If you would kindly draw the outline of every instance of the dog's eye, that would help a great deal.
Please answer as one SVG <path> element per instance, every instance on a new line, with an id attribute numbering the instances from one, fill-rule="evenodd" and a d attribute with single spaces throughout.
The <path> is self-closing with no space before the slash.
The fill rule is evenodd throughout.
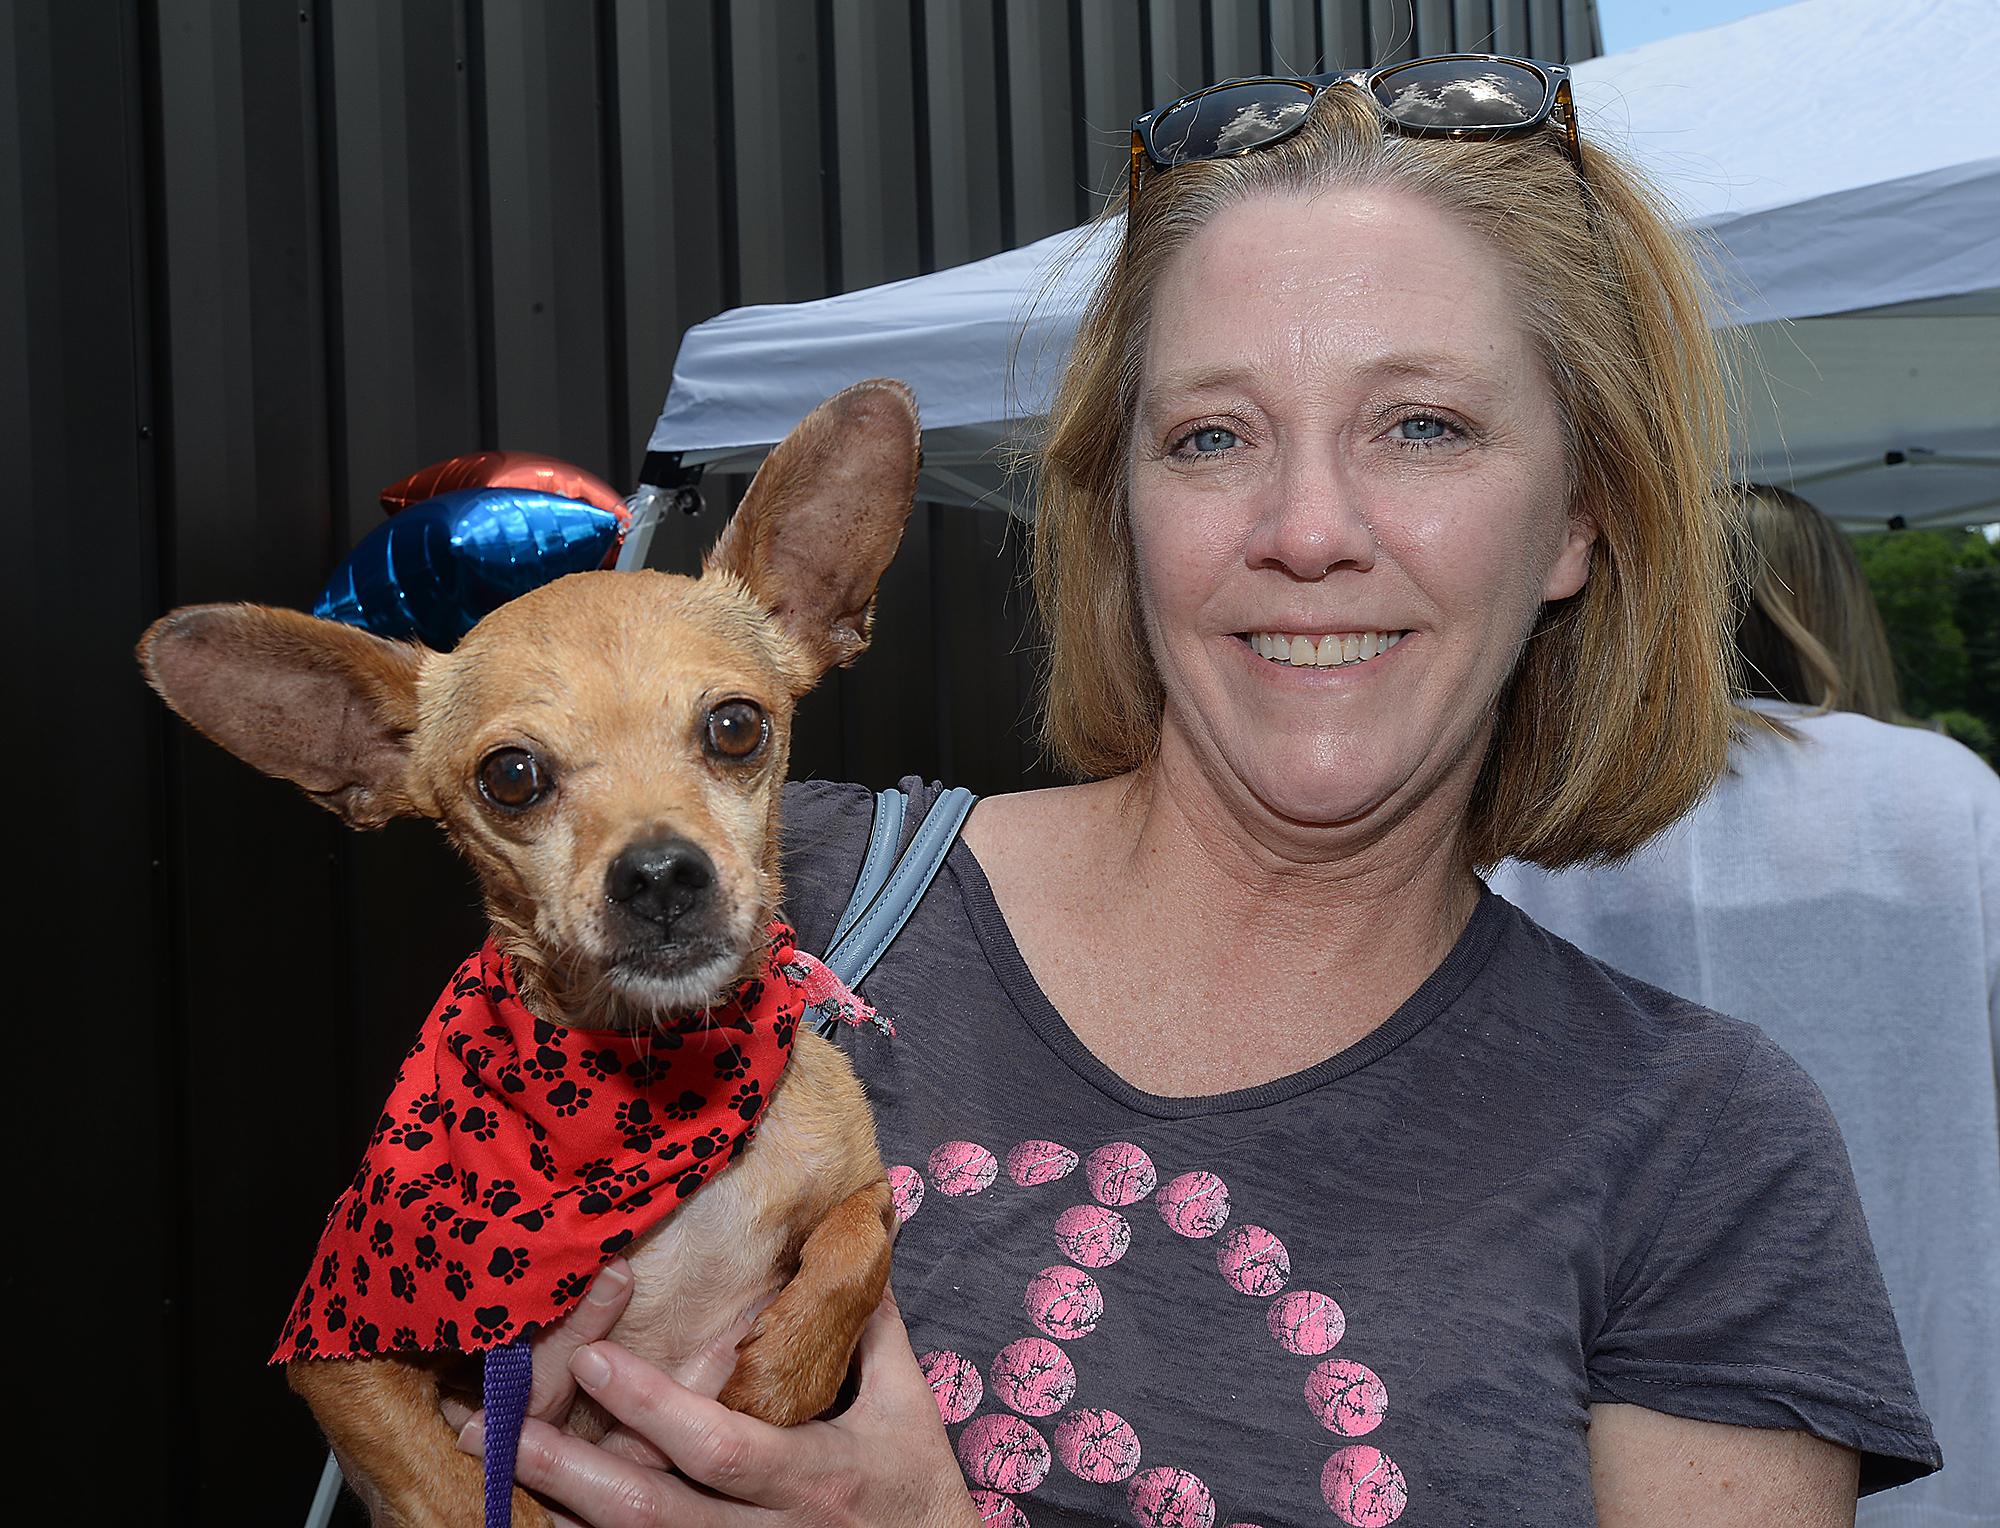
<path id="1" fill-rule="evenodd" d="M 760 707 L 747 700 L 732 700 L 718 706 L 709 712 L 705 722 L 704 741 L 709 753 L 734 762 L 743 762 L 755 757 L 762 749 L 768 736 L 768 720 Z"/>
<path id="2" fill-rule="evenodd" d="M 487 801 L 503 810 L 518 811 L 528 808 L 547 795 L 552 786 L 550 776 L 536 756 L 525 749 L 510 747 L 496 750 L 484 759 L 479 768 L 477 780 L 480 791 Z"/>

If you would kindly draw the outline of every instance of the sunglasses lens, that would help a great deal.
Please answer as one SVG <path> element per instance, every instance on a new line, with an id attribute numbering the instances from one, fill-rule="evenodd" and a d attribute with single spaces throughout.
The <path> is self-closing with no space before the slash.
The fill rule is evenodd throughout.
<path id="1" fill-rule="evenodd" d="M 1152 128 L 1152 154 L 1160 166 L 1170 167 L 1259 147 L 1282 138 L 1295 129 L 1310 110 L 1315 94 L 1309 85 L 1287 82 L 1254 82 L 1222 87 L 1171 107 L 1158 118 Z"/>
<path id="2" fill-rule="evenodd" d="M 1373 94 L 1386 114 L 1398 123 L 1415 128 L 1505 129 L 1533 122 L 1548 100 L 1548 86 L 1540 74 L 1522 65 L 1492 60 L 1446 60 L 1417 63 L 1387 72 L 1372 82 Z"/>

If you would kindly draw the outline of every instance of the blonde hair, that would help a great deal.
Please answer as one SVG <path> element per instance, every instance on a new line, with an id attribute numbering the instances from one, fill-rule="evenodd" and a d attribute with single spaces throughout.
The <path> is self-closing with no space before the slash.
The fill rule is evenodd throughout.
<path id="1" fill-rule="evenodd" d="M 1853 547 L 1832 521 L 1796 493 L 1771 485 L 1753 484 L 1734 489 L 1741 510 L 1739 554 L 1740 577 L 1748 593 L 1738 621 L 1736 641 L 1743 668 L 1742 685 L 1746 694 L 1788 701 L 1826 711 L 1845 710 L 1890 723 L 1905 722 L 1884 625 Z"/>
<path id="2" fill-rule="evenodd" d="M 1299 134 L 1274 148 L 1145 176 L 1123 250 L 1089 302 L 1052 409 L 1043 450 L 1031 573 L 1047 638 L 1042 735 L 1057 762 L 1092 779 L 1137 769 L 1158 747 L 1164 696 L 1140 626 L 1125 477 L 1152 291 L 1176 252 L 1223 209 L 1252 196 L 1360 187 L 1416 194 L 1482 236 L 1508 265 L 1523 322 L 1545 359 L 1565 428 L 1571 508 L 1598 528 L 1589 577 L 1580 594 L 1544 608 L 1501 699 L 1493 739 L 1468 811 L 1463 852 L 1473 866 L 1515 855 L 1550 867 L 1622 857 L 1685 812 L 1723 769 L 1730 730 L 1732 608 L 1726 526 L 1724 373 L 1705 312 L 1707 289 L 1653 193 L 1617 159 L 1588 147 L 1581 177 L 1549 132 L 1486 143 L 1418 139 L 1390 133 L 1360 91 L 1327 90 Z"/>

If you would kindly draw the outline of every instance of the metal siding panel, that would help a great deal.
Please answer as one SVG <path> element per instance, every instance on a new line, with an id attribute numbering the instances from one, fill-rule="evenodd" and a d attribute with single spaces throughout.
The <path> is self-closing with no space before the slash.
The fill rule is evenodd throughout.
<path id="1" fill-rule="evenodd" d="M 1452 0 L 1415 0 L 1416 48 L 1419 56 L 1441 54 L 1454 51 L 1453 6 Z"/>
<path id="2" fill-rule="evenodd" d="M 1495 43 L 1494 0 L 1453 0 L 1452 9 L 1453 51 L 1478 52 L 1501 52 Z"/>
<path id="3" fill-rule="evenodd" d="M 914 136 L 917 131 L 908 11 L 900 7 L 835 5 L 832 35 L 839 159 L 841 280 L 845 291 L 919 274 L 918 200 Z"/>
<path id="4" fill-rule="evenodd" d="M 1210 0 L 1210 21 L 1211 79 L 1217 81 L 1236 77 L 1260 75 L 1266 72 L 1259 0 Z"/>
<path id="5" fill-rule="evenodd" d="M 75 1086 L 15 1086 L 11 1132 L 68 1185 L 118 1185 L 113 1237 L 34 1185 L 15 1212 L 15 1245 L 90 1250 L 65 1259 L 65 1297 L 93 1319 L 17 1319 L 12 1363 L 44 1390 L 35 1406 L 53 1425 L 103 1406 L 105 1375 L 116 1375 L 121 1407 L 143 1423 L 119 1444 L 115 1470 L 20 1469 L 19 1510 L 27 1520 L 57 1521 L 82 1514 L 135 1522 L 192 1516 L 184 1475 L 196 1422 L 185 1398 L 178 1312 L 163 1295 L 161 1270 L 175 1259 L 176 1219 L 167 1213 L 166 1185 L 187 1182 L 174 1140 L 176 1023 L 162 1001 L 171 960 L 160 855 L 163 799 L 152 777 L 163 730 L 159 705 L 138 681 L 130 643 L 155 610 L 157 567 L 149 404 L 141 83 L 135 8 L 25 0 L 0 8 L 0 444 L 12 466 L 11 549 L 0 578 L 4 598 L 9 710 L 34 726 L 34 767 L 27 804 L 10 825 L 11 872 L 30 899 L 28 959 L 13 962 L 17 1042 L 52 1058 L 88 1055 Z M 28 1293 L 24 1260 L 13 1285 Z"/>
<path id="6" fill-rule="evenodd" d="M 1492 51 L 1517 56 L 1532 56 L 1531 34 L 1528 17 L 1530 0 L 1493 0 L 1494 26 L 1494 42 Z"/>
<path id="7" fill-rule="evenodd" d="M 1564 51 L 1561 61 L 1574 62 L 1593 56 L 1599 52 L 1596 11 L 1592 0 L 1562 0 L 1562 12 Z"/>
<path id="8" fill-rule="evenodd" d="M 549 452 L 600 474 L 623 477 L 630 464 L 611 462 L 604 186 L 594 103 L 598 94 L 595 33 L 589 0 L 530 5 L 523 0 L 491 0 L 483 12 L 484 72 L 486 172 L 492 191 L 484 237 L 490 252 L 492 279 L 492 349 L 497 437 L 480 445 Z"/>
<path id="9" fill-rule="evenodd" d="M 930 575 L 930 511 L 921 503 L 913 509 L 899 552 L 878 586 L 873 645 L 852 669 L 837 671 L 844 777 L 881 789 L 909 772 L 936 779 L 940 766 L 938 739 L 943 723 L 931 704 L 938 687 L 935 592 Z"/>
<path id="10" fill-rule="evenodd" d="M 1066 0 L 1005 0 L 1007 78 L 1013 106 L 1010 116 L 1012 155 L 1013 244 L 1020 246 L 1078 223 L 1079 173 L 1072 150 L 1072 125 L 1077 108 L 1072 77 Z"/>
<path id="11" fill-rule="evenodd" d="M 1270 0 L 1271 54 L 1266 66 L 1272 73 L 1304 75 L 1318 72 L 1325 67 L 1320 61 L 1320 48 L 1313 0 Z"/>
<path id="12" fill-rule="evenodd" d="M 1529 56 L 1555 61 L 1562 59 L 1561 0 L 1528 0 Z"/>
<path id="13" fill-rule="evenodd" d="M 1413 0 L 1367 0 L 1369 19 L 1369 64 L 1381 65 L 1418 56 Z"/>
<path id="14" fill-rule="evenodd" d="M 1151 56 L 1146 62 L 1147 87 L 1145 104 L 1138 110 L 1145 111 L 1214 82 L 1208 70 L 1202 24 L 1202 0 L 1146 0 L 1150 10 Z"/>
<path id="15" fill-rule="evenodd" d="M 1325 39 L 1326 62 L 1323 67 L 1328 70 L 1366 67 L 1372 60 L 1366 0 L 1319 0 L 1321 30 Z"/>
<path id="16" fill-rule="evenodd" d="M 726 307 L 721 232 L 722 182 L 732 171 L 721 160 L 716 41 L 709 8 L 697 4 L 666 9 L 646 0 L 617 0 L 615 14 L 623 289 L 629 439 L 640 453 L 667 392 L 675 355 L 685 329 Z M 616 462 L 615 487 L 630 487 L 638 462 Z M 657 538 L 651 551 L 656 567 L 668 550 Z"/>
<path id="17" fill-rule="evenodd" d="M 799 7 L 776 0 L 739 0 L 729 10 L 736 163 L 740 285 L 738 301 L 745 304 L 800 301 L 828 295 L 821 186 L 823 155 L 817 31 Z"/>
<path id="18" fill-rule="evenodd" d="M 167 8 L 159 33 L 161 210 L 172 425 L 166 455 L 174 576 L 169 600 L 226 597 L 303 604 L 319 586 L 334 540 L 328 501 L 327 398 L 313 34 L 291 7 L 217 5 Z M 191 1396 L 234 1399 L 239 1413 L 333 1194 L 352 1168 L 336 1126 L 352 1093 L 343 1043 L 319 1052 L 322 1105 L 261 1110 L 256 1151 L 243 1149 L 241 1101 L 270 1097 L 270 1053 L 241 1039 L 269 1031 L 273 1002 L 297 997 L 303 959 L 324 972 L 306 1002 L 336 1036 L 348 1021 L 337 825 L 286 786 L 262 778 L 176 725 L 169 733 L 179 915 L 181 1004 L 189 1017 L 176 1062 L 186 1104 L 181 1185 L 171 1209 L 189 1252 L 171 1271 L 170 1293 L 190 1335 L 185 1361 Z M 255 1466 L 233 1430 L 195 1429 L 186 1463 L 197 1516 L 230 1517 L 245 1499 L 304 1500 L 310 1493 L 309 1423 L 290 1405 L 278 1411 Z M 228 1246 L 235 1266 L 226 1285 L 208 1277 L 210 1249 Z M 286 1460 L 304 1478 L 245 1480 Z M 258 1236 L 243 1236 L 243 1206 L 257 1206 Z"/>
<path id="19" fill-rule="evenodd" d="M 337 441 L 346 502 L 335 506 L 344 544 L 350 545 L 381 521 L 378 490 L 419 467 L 479 446 L 479 318 L 474 297 L 468 117 L 462 38 L 454 9 L 377 2 L 337 7 L 326 15 L 333 53 L 335 146 L 343 438 Z"/>
<path id="20" fill-rule="evenodd" d="M 1083 5 L 1079 13 L 1082 43 L 1082 115 L 1087 157 L 1085 183 L 1093 194 L 1092 211 L 1106 199 L 1123 198 L 1129 183 L 1131 120 L 1154 103 L 1146 98 L 1138 9 L 1124 5 Z"/>
<path id="21" fill-rule="evenodd" d="M 993 14 L 989 6 L 962 5 L 955 0 L 919 0 L 924 17 L 928 136 L 930 147 L 930 232 L 933 266 L 943 269 L 1001 251 L 1001 190 L 997 173 L 999 125 Z"/>

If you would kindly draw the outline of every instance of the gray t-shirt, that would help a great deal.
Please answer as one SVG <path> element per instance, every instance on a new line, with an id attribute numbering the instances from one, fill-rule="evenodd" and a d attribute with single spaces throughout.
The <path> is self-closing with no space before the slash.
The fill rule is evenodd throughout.
<path id="1" fill-rule="evenodd" d="M 971 852 L 960 842 L 899 940 L 861 988 L 897 1031 L 851 1030 L 846 1043 L 870 1094 L 903 1220 L 892 1281 L 967 1476 L 992 1522 L 1189 1528 L 1594 1522 L 1585 1431 L 1590 1403 L 1612 1400 L 1729 1424 L 1806 1429 L 1862 1451 L 1864 1492 L 1933 1470 L 1939 1456 L 1913 1391 L 1837 1130 L 1810 1079 L 1759 1032 L 1608 970 L 1488 894 L 1445 961 L 1384 1026 L 1318 1065 L 1268 1084 L 1204 1098 L 1155 1097 L 1126 1084 L 1083 1047 L 1034 982 Z M 822 949 L 855 880 L 873 809 L 866 789 L 812 782 L 788 787 L 785 806 L 787 909 L 805 949 Z M 1310 992 L 1245 992 L 1245 1043 L 1259 1005 L 1311 1002 Z M 1177 1001 L 1171 971 L 1133 970 L 1168 1005 Z M 911 779 L 916 821 L 936 792 Z"/>

